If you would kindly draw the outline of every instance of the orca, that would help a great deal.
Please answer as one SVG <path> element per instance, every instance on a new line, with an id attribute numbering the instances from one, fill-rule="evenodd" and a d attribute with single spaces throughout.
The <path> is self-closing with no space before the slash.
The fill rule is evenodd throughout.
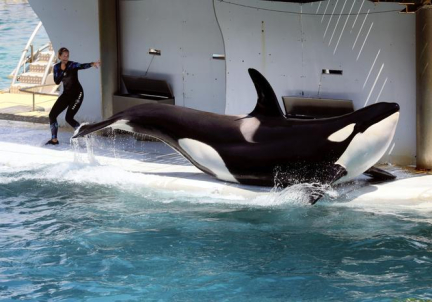
<path id="1" fill-rule="evenodd" d="M 253 111 L 246 115 L 224 115 L 171 105 L 152 103 L 138 105 L 118 113 L 104 121 L 98 123 L 83 125 L 72 138 L 78 138 L 108 127 L 151 136 L 164 142 L 181 154 L 200 170 L 223 181 L 251 185 L 284 187 L 300 183 L 311 183 L 325 185 L 331 185 L 351 180 L 365 172 L 375 164 L 385 153 L 393 138 L 399 118 L 399 105 L 395 103 L 377 103 L 342 116 L 320 119 L 299 119 L 286 117 L 281 109 L 275 93 L 267 80 L 256 69 L 248 69 L 258 95 L 257 104 Z M 313 205 L 323 194 L 311 194 L 310 201 Z M 377 171 L 371 170 L 370 175 Z"/>

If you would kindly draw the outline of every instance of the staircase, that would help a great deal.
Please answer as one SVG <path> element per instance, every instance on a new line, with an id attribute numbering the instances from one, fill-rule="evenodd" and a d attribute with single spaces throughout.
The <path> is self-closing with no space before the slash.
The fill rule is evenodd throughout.
<path id="1" fill-rule="evenodd" d="M 39 87 L 36 92 L 43 93 L 47 93 L 49 94 L 56 93 L 58 87 L 53 80 L 53 66 L 57 59 L 51 44 L 51 42 L 43 46 L 34 53 L 33 52 L 33 48 L 31 44 L 37 32 L 42 24 L 39 23 L 29 40 L 23 52 L 19 63 L 16 69 L 8 76 L 13 79 L 9 91 L 11 93 L 25 93 L 19 90 L 22 89 L 29 89 L 33 87 Z M 30 49 L 31 53 L 27 55 Z"/>

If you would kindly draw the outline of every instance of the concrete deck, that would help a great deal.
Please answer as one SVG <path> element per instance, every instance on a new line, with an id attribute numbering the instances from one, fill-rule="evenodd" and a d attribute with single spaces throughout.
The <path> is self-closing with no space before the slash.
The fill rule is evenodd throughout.
<path id="1" fill-rule="evenodd" d="M 57 98 L 56 96 L 35 95 L 35 110 L 33 110 L 33 95 L 29 93 L 17 94 L 13 94 L 5 92 L 0 92 L 0 119 L 5 120 L 21 121 L 46 124 L 50 122 L 48 116 L 53 105 Z"/>

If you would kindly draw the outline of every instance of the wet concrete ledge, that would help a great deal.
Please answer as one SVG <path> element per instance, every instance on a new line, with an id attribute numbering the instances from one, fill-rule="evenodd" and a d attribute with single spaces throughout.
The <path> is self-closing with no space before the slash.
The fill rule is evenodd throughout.
<path id="1" fill-rule="evenodd" d="M 25 122 L 38 123 L 45 124 L 49 124 L 49 118 L 45 116 L 30 116 L 22 115 L 7 113 L 0 113 L 0 119 L 3 120 L 20 121 Z"/>
<path id="2" fill-rule="evenodd" d="M 37 95 L 34 100 L 34 104 L 32 94 L 16 94 L 4 92 L 0 92 L 0 119 L 3 120 L 20 121 L 27 122 L 48 124 L 49 120 L 48 116 L 51 109 L 57 98 L 56 96 L 51 96 Z"/>

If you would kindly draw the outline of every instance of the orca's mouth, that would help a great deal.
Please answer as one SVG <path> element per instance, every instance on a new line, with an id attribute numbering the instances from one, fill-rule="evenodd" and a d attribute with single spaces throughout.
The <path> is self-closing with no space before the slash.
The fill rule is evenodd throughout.
<path id="1" fill-rule="evenodd" d="M 384 103 L 387 108 L 388 108 L 387 112 L 383 113 L 381 119 L 384 119 L 394 114 L 395 113 L 400 111 L 400 107 L 399 104 L 395 103 Z"/>
<path id="2" fill-rule="evenodd" d="M 372 112 L 371 117 L 363 122 L 362 124 L 356 125 L 358 126 L 358 130 L 359 132 L 363 132 L 367 130 L 367 129 L 375 124 L 379 123 L 387 118 L 400 111 L 400 106 L 396 103 L 379 103 L 363 108 L 363 110 L 371 110 Z"/>

